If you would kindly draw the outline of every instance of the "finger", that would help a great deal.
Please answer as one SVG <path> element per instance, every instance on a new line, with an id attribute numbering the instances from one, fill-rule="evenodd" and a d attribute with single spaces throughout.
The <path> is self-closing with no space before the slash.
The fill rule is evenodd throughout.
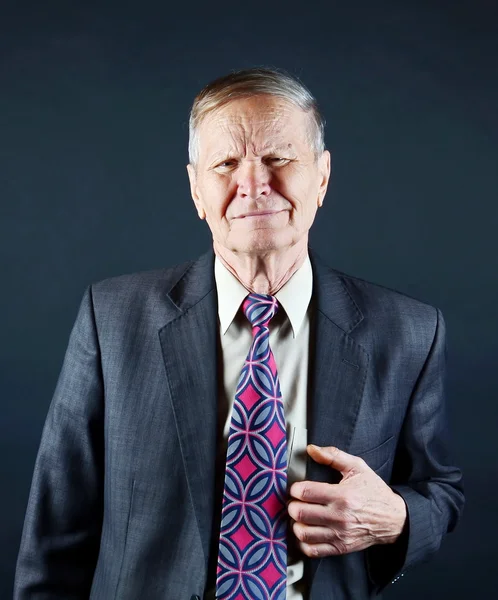
<path id="1" fill-rule="evenodd" d="M 307 556 L 311 558 L 317 558 L 329 556 L 342 554 L 347 553 L 332 544 L 309 544 L 302 542 L 298 542 L 298 546 L 301 551 Z"/>
<path id="2" fill-rule="evenodd" d="M 293 522 L 292 530 L 298 541 L 309 544 L 330 543 L 334 541 L 335 537 L 334 530 L 327 527 L 310 525 L 306 525 L 302 523 Z"/>
<path id="3" fill-rule="evenodd" d="M 339 471 L 343 474 L 353 471 L 357 471 L 361 469 L 360 459 L 333 446 L 325 447 L 316 446 L 311 444 L 307 446 L 307 452 L 315 462 L 327 465 Z"/>
<path id="4" fill-rule="evenodd" d="M 325 505 L 332 502 L 337 493 L 337 485 L 321 482 L 307 481 L 293 483 L 289 490 L 290 496 L 296 499 L 310 503 L 315 503 Z"/>
<path id="5" fill-rule="evenodd" d="M 288 513 L 291 518 L 300 523 L 311 525 L 323 525 L 325 526 L 333 522 L 333 516 L 329 508 L 319 504 L 311 504 L 295 500 L 293 500 L 288 505 Z"/>

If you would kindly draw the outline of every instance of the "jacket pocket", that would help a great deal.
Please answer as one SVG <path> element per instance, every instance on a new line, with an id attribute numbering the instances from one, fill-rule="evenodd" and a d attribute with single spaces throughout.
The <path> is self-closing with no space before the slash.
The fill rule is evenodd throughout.
<path id="1" fill-rule="evenodd" d="M 392 435 L 374 447 L 356 454 L 364 460 L 372 470 L 377 471 L 381 470 L 388 462 L 394 458 L 394 448 L 396 439 L 394 435 Z"/>

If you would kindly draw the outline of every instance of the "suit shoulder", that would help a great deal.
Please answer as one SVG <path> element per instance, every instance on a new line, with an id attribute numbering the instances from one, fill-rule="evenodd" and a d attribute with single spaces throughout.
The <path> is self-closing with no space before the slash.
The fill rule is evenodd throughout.
<path id="1" fill-rule="evenodd" d="M 115 276 L 92 283 L 90 287 L 92 291 L 93 296 L 101 301 L 111 298 L 132 299 L 136 300 L 140 298 L 144 299 L 151 296 L 166 295 L 171 289 L 191 267 L 195 261 L 188 261 L 168 268 L 156 269 L 148 270 Z"/>
<path id="2" fill-rule="evenodd" d="M 385 315 L 389 314 L 410 317 L 418 317 L 423 319 L 433 321 L 437 316 L 438 308 L 420 299 L 399 290 L 345 273 L 336 269 L 331 269 L 341 280 L 348 291 L 351 297 L 363 313 L 368 313 L 374 311 L 380 311 Z"/>

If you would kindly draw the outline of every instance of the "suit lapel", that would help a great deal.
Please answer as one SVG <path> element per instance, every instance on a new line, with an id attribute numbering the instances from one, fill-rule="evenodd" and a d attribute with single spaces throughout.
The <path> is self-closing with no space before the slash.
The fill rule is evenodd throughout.
<path id="1" fill-rule="evenodd" d="M 217 394 L 217 338 L 218 324 L 216 294 L 213 270 L 213 253 L 209 252 L 192 265 L 170 292 L 169 297 L 176 309 L 176 316 L 159 331 L 163 357 L 186 476 L 207 566 L 212 521 L 215 477 Z"/>
<path id="2" fill-rule="evenodd" d="M 312 328 L 315 343 L 310 345 L 312 349 L 312 375 L 311 400 L 308 409 L 308 442 L 322 446 L 335 446 L 344 451 L 348 452 L 361 402 L 369 363 L 369 354 L 349 335 L 364 318 L 360 310 L 349 293 L 340 275 L 333 270 L 325 267 L 311 251 L 310 256 L 313 268 L 313 295 L 315 304 L 314 321 Z M 329 467 L 317 464 L 308 457 L 307 462 L 306 479 L 336 483 L 340 481 L 341 475 Z M 310 578 L 312 579 L 321 560 L 309 560 Z"/>

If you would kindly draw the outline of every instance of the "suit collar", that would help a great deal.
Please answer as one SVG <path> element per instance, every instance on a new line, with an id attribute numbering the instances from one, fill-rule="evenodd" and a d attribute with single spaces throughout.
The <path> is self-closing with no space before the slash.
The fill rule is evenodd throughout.
<path id="1" fill-rule="evenodd" d="M 313 272 L 313 293 L 315 297 L 316 307 L 325 317 L 346 333 L 351 333 L 364 318 L 363 314 L 348 289 L 345 282 L 347 278 L 344 274 L 327 266 L 315 251 L 309 247 L 309 255 Z M 189 264 L 167 294 L 169 298 L 179 313 L 186 312 L 216 288 L 214 269 L 215 256 L 214 251 L 210 249 L 195 261 Z"/>
<path id="2" fill-rule="evenodd" d="M 312 282 L 313 278 L 311 265 L 308 255 L 300 267 L 275 295 L 278 301 L 283 308 L 291 324 L 294 338 L 297 335 L 305 317 L 312 294 Z M 221 328 L 221 334 L 224 335 L 230 326 L 248 292 L 242 284 L 223 264 L 217 257 L 214 264 L 214 269 L 218 298 L 218 311 Z"/>
<path id="3" fill-rule="evenodd" d="M 350 334 L 364 318 L 363 314 L 346 286 L 345 280 L 346 276 L 338 271 L 327 266 L 318 255 L 318 254 L 310 249 L 309 253 L 314 275 L 314 286 L 313 293 L 315 297 L 316 305 L 317 310 L 338 327 L 345 333 Z"/>
<path id="4" fill-rule="evenodd" d="M 214 268 L 214 254 L 213 250 L 209 250 L 193 262 L 188 265 L 176 282 L 168 292 L 168 297 L 180 313 L 184 313 L 194 306 L 215 289 Z"/>

